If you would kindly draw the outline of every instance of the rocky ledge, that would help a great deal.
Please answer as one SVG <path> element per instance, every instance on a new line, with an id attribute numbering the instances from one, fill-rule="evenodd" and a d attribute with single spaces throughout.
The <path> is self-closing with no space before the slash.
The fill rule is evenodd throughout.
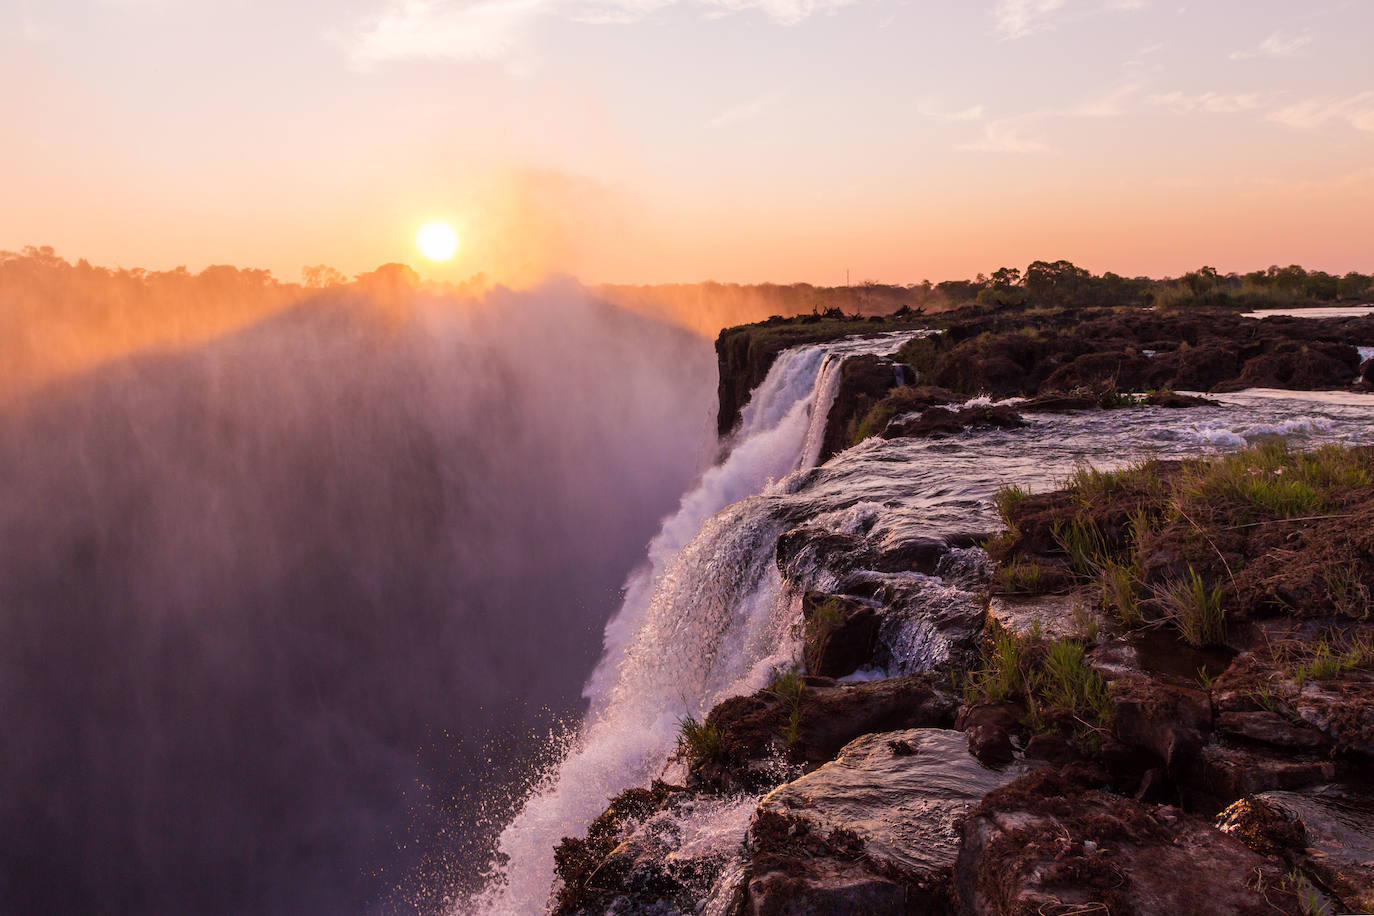
<path id="1" fill-rule="evenodd" d="M 1145 463 L 1115 471 L 1082 470 L 1056 492 L 1033 494 L 1009 486 L 995 496 L 1005 529 L 994 536 L 883 542 L 799 524 L 779 538 L 775 558 L 785 581 L 801 582 L 803 569 L 825 569 L 826 591 L 808 591 L 802 604 L 804 649 L 797 669 L 779 670 L 766 690 L 724 701 L 700 721 L 684 720 L 679 750 L 683 783 L 630 790 L 614 800 L 585 838 L 567 838 L 558 850 L 558 913 L 763 914 L 1333 913 L 1374 911 L 1374 656 L 1374 449 L 1331 446 L 1300 452 L 1276 440 L 1212 460 Z M 961 423 L 1013 423 L 991 406 L 959 406 L 959 391 L 927 385 L 897 385 L 882 397 L 902 400 L 882 425 L 882 435 L 939 435 Z M 722 860 L 684 854 L 683 812 L 708 811 L 742 835 L 744 845 Z M 1110 408 L 1101 389 L 1028 393 L 1014 411 Z M 923 661 L 913 673 L 892 650 L 894 624 Z M 1161 393 L 1161 407 L 1190 405 Z"/>

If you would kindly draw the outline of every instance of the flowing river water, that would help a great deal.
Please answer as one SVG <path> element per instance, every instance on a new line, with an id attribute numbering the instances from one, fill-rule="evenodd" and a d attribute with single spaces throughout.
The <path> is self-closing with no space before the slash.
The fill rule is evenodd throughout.
<path id="1" fill-rule="evenodd" d="M 1271 435 L 1303 442 L 1374 442 L 1374 395 L 1256 390 L 1214 396 L 1217 406 L 1177 409 L 1152 408 L 1029 415 L 1027 428 L 968 433 L 948 439 L 870 439 L 816 467 L 820 437 L 838 382 L 838 365 L 848 354 L 892 352 L 904 338 L 844 341 L 784 351 L 751 399 L 725 457 L 705 474 L 650 545 L 647 562 L 627 583 L 625 602 L 606 628 L 605 654 L 588 686 L 591 714 L 505 830 L 483 894 L 459 904 L 454 912 L 531 913 L 547 908 L 553 877 L 553 851 L 560 837 L 580 835 L 613 795 L 664 774 L 681 776 L 672 760 L 680 718 L 702 715 L 720 700 L 764 687 L 775 668 L 794 663 L 799 653 L 800 598 L 806 588 L 827 586 L 825 570 L 815 566 L 783 576 L 775 559 L 778 537 L 799 523 L 862 535 L 875 544 L 892 546 L 917 539 L 994 531 L 1000 526 L 989 499 L 1000 486 L 1014 484 L 1040 491 L 1054 487 L 1082 464 L 1108 467 L 1149 457 L 1172 458 L 1230 450 Z M 664 855 L 695 860 L 723 887 L 740 874 L 739 848 L 758 798 L 746 797 L 697 805 L 662 826 Z M 910 578 L 917 618 L 944 602 L 977 600 L 955 570 L 944 572 L 947 581 L 915 572 L 883 575 Z M 889 669 L 871 676 L 922 670 L 934 649 L 913 618 L 907 632 L 887 632 Z M 965 560 L 977 565 L 976 549 Z"/>

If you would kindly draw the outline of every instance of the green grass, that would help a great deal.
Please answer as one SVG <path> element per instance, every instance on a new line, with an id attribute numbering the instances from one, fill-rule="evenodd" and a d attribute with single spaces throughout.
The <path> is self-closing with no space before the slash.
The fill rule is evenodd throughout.
<path id="1" fill-rule="evenodd" d="M 724 755 L 724 731 L 716 724 L 699 720 L 689 714 L 679 718 L 679 732 L 677 748 L 677 758 L 686 760 L 692 765 L 719 760 Z"/>
<path id="2" fill-rule="evenodd" d="M 802 673 L 795 667 L 775 669 L 769 690 L 785 702 L 788 708 L 788 719 L 781 735 L 789 748 L 795 746 L 800 739 L 801 713 L 801 704 L 806 688 L 805 679 Z"/>
<path id="3" fill-rule="evenodd" d="M 1053 531 L 1056 542 L 1068 557 L 1076 574 L 1086 580 L 1096 579 L 1105 564 L 1111 560 L 1113 548 L 1102 533 L 1090 519 L 1075 518 L 1066 524 L 1055 525 Z"/>
<path id="4" fill-rule="evenodd" d="M 1078 738 L 1094 742 L 1099 741 L 1101 726 L 1111 718 L 1112 706 L 1109 684 L 1087 664 L 1085 645 L 1079 640 L 1045 640 L 1037 630 L 1022 637 L 994 623 L 986 650 L 984 666 L 971 674 L 964 694 L 969 703 L 1021 700 L 1026 706 L 1025 722 L 1034 731 L 1044 731 L 1054 722 L 1069 720 Z"/>
<path id="5" fill-rule="evenodd" d="M 1300 645 L 1285 653 L 1285 666 L 1294 680 L 1301 684 L 1308 681 L 1330 679 L 1353 669 L 1374 666 L 1374 640 L 1369 637 L 1358 639 L 1335 639 L 1324 637 L 1312 643 Z"/>
<path id="6" fill-rule="evenodd" d="M 1031 495 L 1030 490 L 1016 485 L 1010 485 L 999 488 L 993 496 L 993 503 L 1004 523 L 1010 528 L 1014 527 L 1013 514 L 1015 508 Z"/>
<path id="7" fill-rule="evenodd" d="M 1351 448 L 1330 444 L 1308 452 L 1293 449 L 1286 441 L 1276 440 L 1217 458 L 1186 462 L 1175 486 L 1174 503 L 1178 514 L 1189 514 L 1193 511 L 1214 515 L 1220 512 L 1253 520 L 1296 518 L 1325 513 L 1337 505 L 1342 491 L 1371 484 L 1370 463 Z"/>
<path id="8" fill-rule="evenodd" d="M 1157 590 L 1156 597 L 1187 643 L 1195 647 L 1222 644 L 1226 634 L 1226 620 L 1222 600 L 1222 589 L 1220 585 L 1209 586 L 1190 566 L 1188 575 L 1166 584 Z"/>
<path id="9" fill-rule="evenodd" d="M 1018 595 L 1032 595 L 1041 594 L 1043 590 L 1043 581 L 1042 568 L 1037 564 L 1014 560 L 1007 563 L 999 564 L 993 575 L 993 586 L 995 591 L 1001 594 Z"/>
<path id="10" fill-rule="evenodd" d="M 1139 626 L 1143 622 L 1139 601 L 1139 567 L 1107 559 L 1101 566 L 1098 582 L 1101 588 L 1102 606 L 1111 612 L 1125 625 L 1131 627 Z"/>

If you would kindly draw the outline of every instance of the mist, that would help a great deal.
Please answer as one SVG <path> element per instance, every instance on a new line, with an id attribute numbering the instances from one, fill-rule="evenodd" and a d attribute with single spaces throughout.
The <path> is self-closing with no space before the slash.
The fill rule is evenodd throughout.
<path id="1" fill-rule="evenodd" d="M 207 339 L 110 355 L 93 368 L 41 374 L 45 382 L 0 406 L 0 736 L 0 897 L 9 911 L 361 912 L 424 909 L 475 878 L 504 810 L 550 727 L 582 712 L 581 689 L 600 652 L 602 629 L 647 541 L 711 455 L 715 367 L 708 339 L 597 301 L 569 281 L 520 292 L 499 289 L 479 301 L 367 284 L 333 288 Z"/>

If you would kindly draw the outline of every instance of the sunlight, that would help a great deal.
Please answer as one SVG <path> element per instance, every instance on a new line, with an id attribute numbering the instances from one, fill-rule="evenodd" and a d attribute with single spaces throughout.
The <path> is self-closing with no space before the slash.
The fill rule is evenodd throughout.
<path id="1" fill-rule="evenodd" d="M 456 232 L 451 224 L 443 220 L 433 220 L 426 223 L 417 231 L 415 239 L 416 245 L 423 256 L 432 261 L 443 262 L 452 259 L 459 246 L 459 240 Z"/>

